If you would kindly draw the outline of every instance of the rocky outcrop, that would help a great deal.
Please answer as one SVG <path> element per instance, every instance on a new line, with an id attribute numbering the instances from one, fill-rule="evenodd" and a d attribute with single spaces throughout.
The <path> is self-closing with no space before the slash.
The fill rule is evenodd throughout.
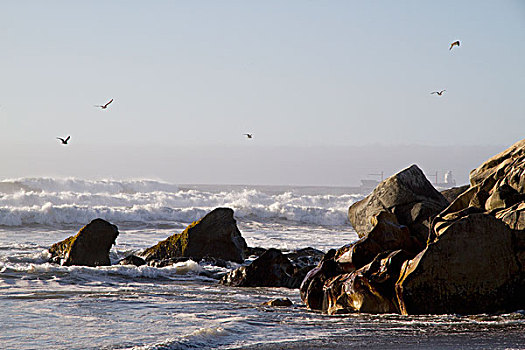
<path id="1" fill-rule="evenodd" d="M 471 172 L 470 179 L 471 187 L 464 192 L 433 220 L 431 227 L 428 246 L 412 260 L 405 263 L 396 286 L 396 293 L 402 314 L 447 313 L 469 314 L 502 311 L 512 311 L 525 308 L 525 223 L 525 139 L 503 152 L 493 157 Z"/>
<path id="2" fill-rule="evenodd" d="M 284 254 L 278 249 L 271 248 L 266 251 L 258 258 L 253 261 L 250 265 L 241 267 L 230 272 L 221 279 L 220 283 L 224 285 L 242 287 L 279 287 L 298 288 L 306 273 L 305 269 L 296 268 Z"/>
<path id="3" fill-rule="evenodd" d="M 449 204 L 445 197 L 435 189 L 416 165 L 412 166 L 381 182 L 372 193 L 362 200 L 350 206 L 348 214 L 350 222 L 360 237 L 366 237 L 377 225 L 370 218 L 377 217 L 380 212 L 386 212 L 394 215 L 398 223 L 408 227 L 410 234 L 419 244 L 421 249 L 425 246 L 428 236 L 431 218 L 439 213 Z"/>
<path id="4" fill-rule="evenodd" d="M 349 219 L 360 238 L 357 242 L 342 247 L 331 255 L 327 254 L 321 263 L 307 275 L 301 287 L 301 296 L 308 308 L 325 312 L 331 314 L 353 312 L 372 312 L 379 313 L 399 311 L 395 295 L 394 288 L 401 266 L 404 261 L 413 257 L 423 249 L 427 241 L 431 219 L 447 206 L 448 202 L 430 183 L 419 168 L 413 165 L 379 184 L 371 194 L 361 201 L 353 204 L 349 209 Z"/>
<path id="5" fill-rule="evenodd" d="M 117 227 L 102 219 L 95 219 L 85 226 L 74 236 L 68 238 L 63 241 L 53 244 L 49 250 L 52 262 L 59 263 L 65 266 L 77 265 L 88 266 L 103 266 L 112 265 L 109 256 L 109 252 L 119 233 Z"/>
<path id="6" fill-rule="evenodd" d="M 198 221 L 193 223 L 186 228 L 182 233 L 173 235 L 156 245 L 145 250 L 141 255 L 149 264 L 162 265 L 162 261 L 183 257 L 186 257 L 198 261 L 206 257 L 226 260 L 242 263 L 245 258 L 246 243 L 237 227 L 236 222 L 233 216 L 234 212 L 229 208 L 216 208 Z"/>

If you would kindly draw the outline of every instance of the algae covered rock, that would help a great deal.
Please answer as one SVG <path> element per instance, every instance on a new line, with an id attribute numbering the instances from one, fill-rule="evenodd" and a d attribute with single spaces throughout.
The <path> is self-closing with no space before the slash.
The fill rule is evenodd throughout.
<path id="1" fill-rule="evenodd" d="M 53 244 L 49 250 L 52 262 L 60 263 L 65 266 L 77 265 L 88 266 L 107 266 L 111 264 L 109 256 L 109 252 L 119 233 L 117 227 L 104 220 L 99 218 L 92 221 L 78 232 L 77 235 L 69 237 L 63 241 Z"/>
<path id="2" fill-rule="evenodd" d="M 245 258 L 246 243 L 239 230 L 233 215 L 234 211 L 229 208 L 216 208 L 198 221 L 191 224 L 181 234 L 175 234 L 160 242 L 156 245 L 145 250 L 141 255 L 148 263 L 152 262 L 172 259 L 182 257 L 187 257 L 199 262 L 202 258 L 209 257 L 242 263 Z"/>

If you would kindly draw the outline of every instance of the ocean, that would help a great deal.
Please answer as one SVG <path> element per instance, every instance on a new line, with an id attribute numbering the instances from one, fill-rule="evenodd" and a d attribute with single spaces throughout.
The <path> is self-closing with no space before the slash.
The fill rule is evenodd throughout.
<path id="1" fill-rule="evenodd" d="M 307 310 L 300 299 L 299 291 L 283 288 L 238 288 L 222 286 L 203 272 L 222 273 L 241 265 L 233 263 L 227 268 L 214 266 L 208 263 L 189 261 L 162 268 L 113 265 L 95 268 L 76 266 L 64 267 L 48 263 L 47 249 L 53 244 L 77 233 L 82 226 L 99 217 L 117 225 L 120 233 L 110 256 L 113 262 L 151 246 L 184 228 L 216 207 L 229 207 L 234 209 L 238 227 L 250 247 L 276 248 L 286 251 L 310 247 L 326 251 L 355 241 L 358 237 L 347 220 L 348 206 L 364 197 L 349 187 L 333 187 L 178 185 L 152 180 L 99 180 L 36 178 L 0 180 L 0 349 L 313 349 L 362 348 L 393 349 L 413 348 L 470 349 L 525 349 L 525 312 L 521 310 L 509 314 L 487 315 L 434 315 L 416 316 L 356 314 L 329 316 Z M 281 308 L 261 306 L 266 301 L 284 296 L 293 301 L 293 307 Z"/>

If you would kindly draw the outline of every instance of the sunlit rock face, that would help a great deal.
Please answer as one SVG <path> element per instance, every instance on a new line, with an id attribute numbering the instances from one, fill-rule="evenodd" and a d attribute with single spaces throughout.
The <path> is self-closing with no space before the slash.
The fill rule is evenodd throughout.
<path id="1" fill-rule="evenodd" d="M 432 221 L 428 246 L 414 259 L 405 263 L 396 287 L 396 292 L 401 311 L 405 314 L 446 313 L 468 314 L 503 311 L 512 311 L 525 308 L 525 212 L 525 140 L 521 140 L 503 152 L 493 157 L 471 172 L 470 181 L 472 185 Z"/>

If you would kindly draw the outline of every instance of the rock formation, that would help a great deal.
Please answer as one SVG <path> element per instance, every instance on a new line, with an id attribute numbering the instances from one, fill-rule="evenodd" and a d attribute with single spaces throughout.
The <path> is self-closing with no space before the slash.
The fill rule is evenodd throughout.
<path id="1" fill-rule="evenodd" d="M 206 257 L 211 257 L 240 263 L 244 261 L 247 246 L 245 241 L 237 227 L 236 222 L 233 216 L 233 210 L 229 208 L 216 208 L 198 221 L 191 224 L 181 234 L 174 234 L 165 240 L 160 242 L 156 245 L 145 250 L 141 255 L 148 263 L 162 266 L 162 261 L 182 257 L 186 257 L 198 261 Z"/>
<path id="2" fill-rule="evenodd" d="M 396 312 L 405 314 L 450 313 L 468 314 L 525 309 L 525 186 L 525 139 L 483 164 L 471 172 L 470 186 L 458 188 L 445 193 L 448 199 L 432 187 L 421 171 L 414 165 L 380 183 L 369 196 L 349 207 L 349 218 L 360 238 L 357 242 L 327 253 L 319 265 L 308 273 L 301 287 L 301 298 L 309 308 L 331 314 L 354 312 L 368 312 L 373 313 Z"/>
<path id="3" fill-rule="evenodd" d="M 457 313 L 466 314 L 516 310 L 525 308 L 525 207 L 525 139 L 503 152 L 493 157 L 471 172 L 470 177 L 471 186 L 434 219 L 431 226 L 428 246 L 412 260 L 406 262 L 402 269 L 401 276 L 396 285 L 396 292 L 402 313 L 407 314 L 440 313 Z"/>
<path id="4" fill-rule="evenodd" d="M 83 228 L 74 236 L 72 236 L 58 243 L 53 244 L 49 250 L 51 254 L 51 262 L 60 263 L 65 266 L 77 265 L 90 266 L 106 266 L 111 264 L 109 256 L 109 252 L 119 233 L 117 227 L 102 219 L 95 219 Z"/>

